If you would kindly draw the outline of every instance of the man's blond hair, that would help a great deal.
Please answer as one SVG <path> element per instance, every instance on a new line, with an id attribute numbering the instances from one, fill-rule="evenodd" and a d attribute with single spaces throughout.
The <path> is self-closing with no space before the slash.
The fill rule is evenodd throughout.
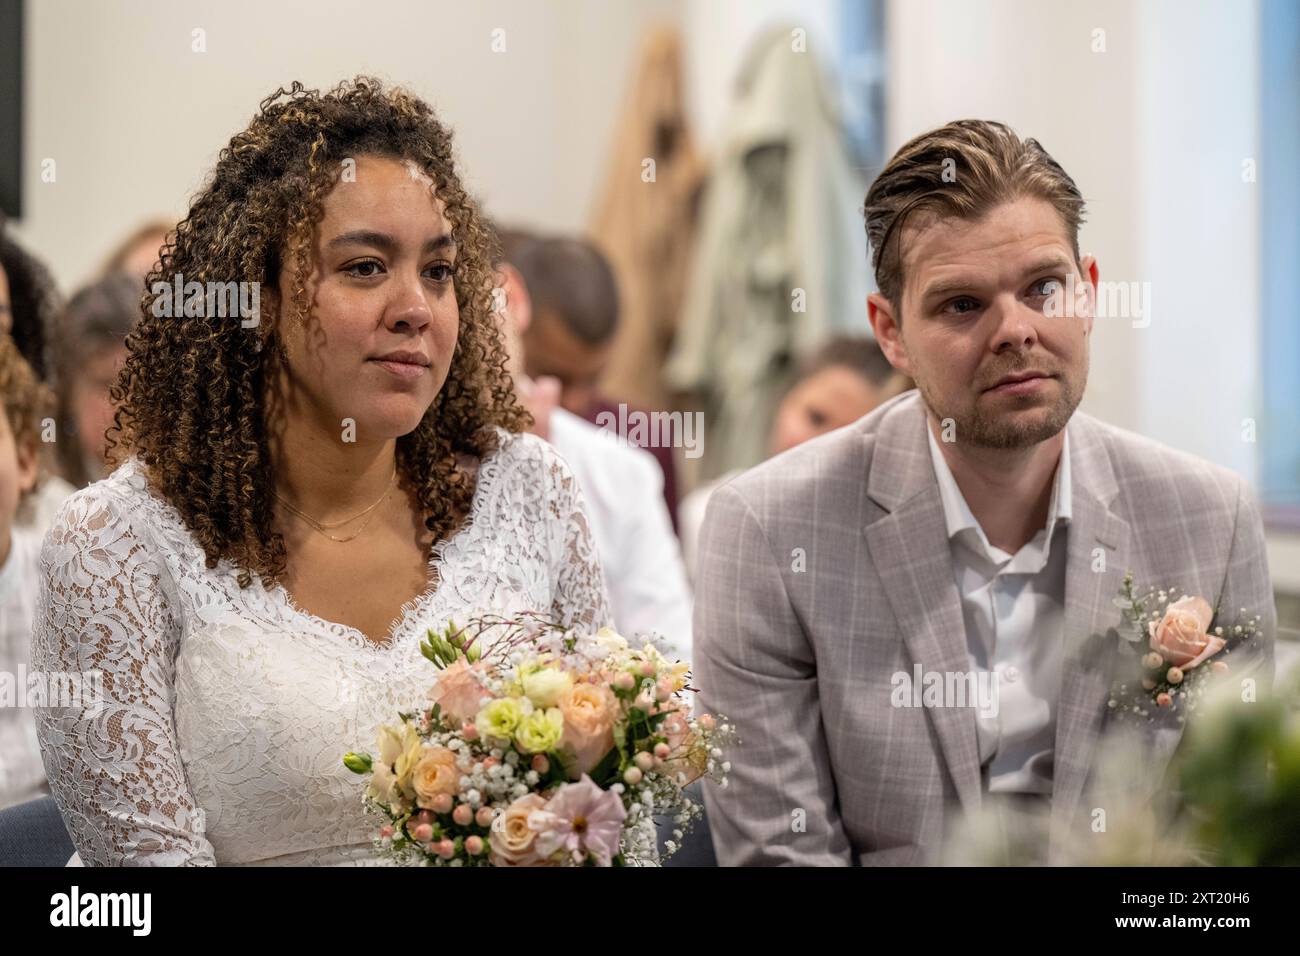
<path id="1" fill-rule="evenodd" d="M 1061 216 L 1077 262 L 1079 258 L 1078 229 L 1083 220 L 1084 200 L 1073 180 L 1035 139 L 1021 139 L 1013 130 L 998 121 L 958 120 L 914 138 L 898 150 L 872 184 L 864 202 L 867 238 L 872 250 L 872 262 L 879 291 L 898 311 L 904 282 L 901 237 L 907 218 L 917 210 L 937 217 L 976 221 L 996 205 L 1023 197 L 1041 198 L 1051 204 Z"/>

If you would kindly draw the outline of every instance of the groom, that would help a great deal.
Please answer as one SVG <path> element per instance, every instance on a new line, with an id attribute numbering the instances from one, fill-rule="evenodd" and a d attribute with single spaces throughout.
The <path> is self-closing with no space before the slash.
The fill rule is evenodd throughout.
<path id="1" fill-rule="evenodd" d="M 701 537 L 695 623 L 697 684 L 703 709 L 730 717 L 740 735 L 727 788 L 706 788 L 708 818 L 721 864 L 895 864 L 931 862 L 960 815 L 997 801 L 1049 804 L 1054 824 L 1087 825 L 1087 783 L 1121 659 L 1117 597 L 1126 569 L 1141 589 L 1176 587 L 1220 604 L 1229 623 L 1243 607 L 1262 618 L 1256 651 L 1231 655 L 1233 678 L 1270 682 L 1275 618 L 1260 517 L 1247 486 L 1230 472 L 1076 412 L 1087 378 L 1098 267 L 1076 244 L 1084 202 L 1073 180 L 1038 144 L 992 122 L 959 121 L 925 134 L 902 146 L 868 191 L 864 210 L 879 292 L 868 297 L 868 316 L 886 357 L 919 386 L 855 423 L 788 452 L 738 477 L 712 495 Z M 996 690 L 966 701 L 924 698 L 917 681 L 971 676 L 970 686 Z M 1164 721 L 1151 763 L 1166 764 L 1181 727 Z"/>

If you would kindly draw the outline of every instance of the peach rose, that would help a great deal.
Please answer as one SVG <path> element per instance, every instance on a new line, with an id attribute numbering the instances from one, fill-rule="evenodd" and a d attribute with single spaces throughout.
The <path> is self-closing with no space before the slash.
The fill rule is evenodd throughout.
<path id="1" fill-rule="evenodd" d="M 569 757 L 566 769 L 574 780 L 591 771 L 614 746 L 613 727 L 616 711 L 616 702 L 611 692 L 604 686 L 582 683 L 571 686 L 560 697 L 558 705 L 564 720 L 564 728 L 561 746 Z"/>
<path id="2" fill-rule="evenodd" d="M 462 774 L 456 763 L 456 755 L 451 751 L 442 747 L 431 747 L 426 749 L 413 771 L 412 784 L 415 791 L 417 807 L 430 808 L 435 798 L 441 794 L 455 796 L 459 791 L 459 781 Z"/>
<path id="3" fill-rule="evenodd" d="M 1203 598 L 1187 596 L 1167 606 L 1163 619 L 1149 624 L 1150 646 L 1169 663 L 1185 671 L 1195 667 L 1224 648 L 1226 642 L 1222 638 L 1209 634 L 1208 629 L 1213 617 L 1213 611 Z"/>
<path id="4" fill-rule="evenodd" d="M 535 811 L 545 809 L 547 801 L 537 793 L 530 793 L 517 799 L 491 821 L 490 860 L 493 866 L 514 866 L 518 867 L 548 865 L 536 854 L 534 845 L 537 833 L 528 825 L 529 816 Z"/>
<path id="5" fill-rule="evenodd" d="M 440 707 L 442 713 L 455 723 L 464 723 L 473 719 L 482 705 L 491 696 L 475 676 L 484 672 L 484 665 L 480 662 L 470 667 L 462 656 L 443 671 L 427 697 Z"/>

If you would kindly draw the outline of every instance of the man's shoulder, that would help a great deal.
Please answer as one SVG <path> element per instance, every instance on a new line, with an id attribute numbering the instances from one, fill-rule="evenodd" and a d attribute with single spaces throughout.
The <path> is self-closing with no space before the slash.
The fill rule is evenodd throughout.
<path id="1" fill-rule="evenodd" d="M 1076 412 L 1069 426 L 1074 460 L 1104 456 L 1114 476 L 1117 491 L 1140 508 L 1175 506 L 1195 510 L 1194 506 L 1230 507 L 1234 510 L 1245 483 L 1237 473 L 1222 465 L 1171 447 L 1155 439 L 1124 429 L 1081 412 Z"/>
<path id="2" fill-rule="evenodd" d="M 881 431 L 893 416 L 924 416 L 919 406 L 920 396 L 914 391 L 908 391 L 889 400 L 855 422 L 802 443 L 763 462 L 726 481 L 721 487 L 759 512 L 784 510 L 793 502 L 809 503 L 814 493 L 823 494 L 830 489 L 865 495 L 868 475 Z"/>

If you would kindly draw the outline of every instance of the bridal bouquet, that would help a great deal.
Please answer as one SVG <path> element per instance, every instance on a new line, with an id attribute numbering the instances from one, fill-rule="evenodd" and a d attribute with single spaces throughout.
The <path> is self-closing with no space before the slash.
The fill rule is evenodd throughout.
<path id="1" fill-rule="evenodd" d="M 567 630 L 536 614 L 511 618 L 485 616 L 429 634 L 420 649 L 439 671 L 428 695 L 430 705 L 380 729 L 377 757 L 353 752 L 343 757 L 347 768 L 370 779 L 363 801 L 384 821 L 377 838 L 379 847 L 402 863 L 461 866 L 638 865 L 658 860 L 653 814 L 671 815 L 677 825 L 665 851 L 671 855 L 700 810 L 683 789 L 704 775 L 726 786 L 729 768 L 721 749 L 735 738 L 732 726 L 708 715 L 692 716 L 686 699 L 688 664 L 666 660 L 649 641 L 638 649 L 608 627 L 591 634 Z"/>

